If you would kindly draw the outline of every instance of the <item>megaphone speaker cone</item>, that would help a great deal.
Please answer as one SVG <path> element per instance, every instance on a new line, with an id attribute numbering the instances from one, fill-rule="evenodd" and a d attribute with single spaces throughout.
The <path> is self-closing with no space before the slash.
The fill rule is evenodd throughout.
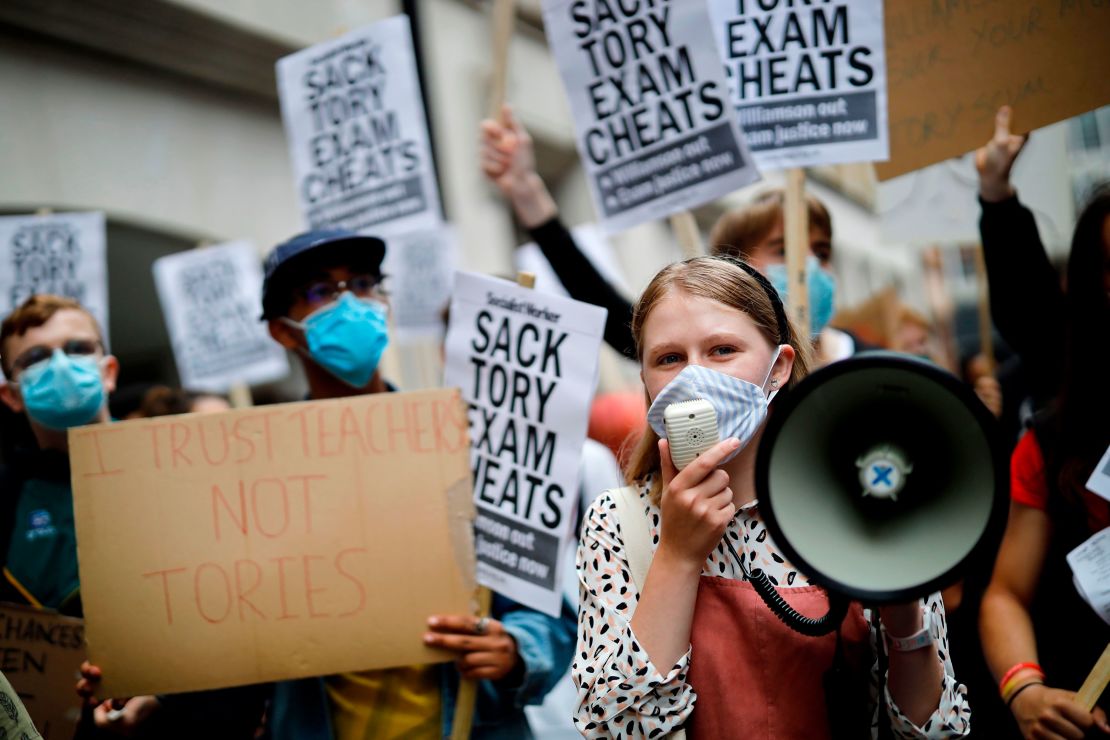
<path id="1" fill-rule="evenodd" d="M 763 435 L 757 457 L 756 482 L 761 511 L 776 542 L 798 568 L 824 587 L 869 603 L 905 601 L 931 593 L 956 580 L 970 559 L 987 555 L 1000 539 L 1007 511 L 1006 461 L 997 444 L 993 419 L 971 391 L 951 375 L 924 362 L 889 353 L 870 353 L 830 365 L 815 373 L 777 401 Z"/>

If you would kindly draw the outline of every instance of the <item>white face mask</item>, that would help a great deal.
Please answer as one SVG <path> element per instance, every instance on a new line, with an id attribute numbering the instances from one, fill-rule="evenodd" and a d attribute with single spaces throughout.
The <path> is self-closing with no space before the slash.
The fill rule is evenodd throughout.
<path id="1" fill-rule="evenodd" d="M 663 412 L 672 403 L 701 399 L 710 402 L 716 410 L 719 440 L 735 437 L 740 441 L 739 447 L 723 460 L 722 464 L 734 458 L 753 438 L 765 420 L 769 403 L 777 393 L 777 389 L 767 395 L 764 390 L 783 347 L 779 345 L 760 385 L 698 365 L 688 365 L 658 393 L 648 410 L 647 421 L 660 438 L 667 438 Z"/>

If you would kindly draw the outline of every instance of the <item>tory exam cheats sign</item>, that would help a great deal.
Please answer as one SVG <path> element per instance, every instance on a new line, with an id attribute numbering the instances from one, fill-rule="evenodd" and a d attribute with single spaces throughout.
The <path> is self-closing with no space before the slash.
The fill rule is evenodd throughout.
<path id="1" fill-rule="evenodd" d="M 186 388 L 223 393 L 238 383 L 254 384 L 280 379 L 289 373 L 289 367 L 283 349 L 272 340 L 259 316 L 262 274 L 257 253 L 249 242 L 235 242 L 174 254 L 156 260 L 153 267 L 155 281 L 182 385 Z"/>
<path id="2" fill-rule="evenodd" d="M 433 228 L 440 222 L 440 209 L 429 137 L 407 16 L 396 16 L 285 57 L 276 64 L 279 94 L 299 200 L 306 221 L 311 228 L 340 227 L 381 236 Z"/>
<path id="3" fill-rule="evenodd" d="M 762 169 L 809 166 L 856 161 L 886 160 L 888 153 L 886 78 L 882 0 L 814 0 L 800 3 L 783 0 L 709 0 L 714 36 L 723 57 L 730 99 L 757 164 Z"/>
<path id="4" fill-rule="evenodd" d="M 552 615 L 558 615 L 562 600 L 560 554 L 572 533 L 579 481 L 579 462 L 597 377 L 599 350 L 606 313 L 604 309 L 523 288 L 507 281 L 468 273 L 457 274 L 446 343 L 446 383 L 460 387 L 469 407 L 475 504 L 478 510 L 474 528 L 478 582 L 522 603 Z"/>
<path id="5" fill-rule="evenodd" d="M 108 298 L 105 219 L 103 213 L 64 213 L 45 215 L 0 217 L 0 318 L 4 317 L 33 295 L 47 293 L 75 299 L 93 314 L 105 335 L 108 328 Z"/>
<path id="6" fill-rule="evenodd" d="M 392 393 L 83 427 L 69 431 L 80 574 L 90 660 L 104 669 L 104 695 L 121 696 L 186 691 L 436 661 L 448 657 L 424 648 L 422 637 L 430 614 L 470 613 L 473 591 L 472 505 L 465 409 L 455 389 L 406 393 Z"/>
<path id="7" fill-rule="evenodd" d="M 709 19 L 704 1 L 618 3 L 600 0 L 543 0 L 545 28 L 569 98 L 577 129 L 577 143 L 603 227 L 612 232 L 702 204 L 752 182 L 758 177 L 729 101 L 720 56 L 714 44 L 708 41 Z"/>

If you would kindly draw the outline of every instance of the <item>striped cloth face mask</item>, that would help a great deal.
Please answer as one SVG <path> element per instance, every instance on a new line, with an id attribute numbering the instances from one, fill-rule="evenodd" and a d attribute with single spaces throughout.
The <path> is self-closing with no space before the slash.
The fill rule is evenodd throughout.
<path id="1" fill-rule="evenodd" d="M 776 350 L 761 386 L 699 365 L 688 365 L 660 391 L 649 407 L 647 421 L 660 438 L 667 439 L 663 412 L 670 404 L 700 399 L 710 402 L 716 413 L 720 441 L 735 436 L 740 442 L 739 447 L 723 460 L 722 464 L 727 463 L 743 450 L 755 435 L 766 417 L 768 405 L 778 391 L 772 391 L 769 397 L 764 390 L 781 350 L 781 344 Z"/>

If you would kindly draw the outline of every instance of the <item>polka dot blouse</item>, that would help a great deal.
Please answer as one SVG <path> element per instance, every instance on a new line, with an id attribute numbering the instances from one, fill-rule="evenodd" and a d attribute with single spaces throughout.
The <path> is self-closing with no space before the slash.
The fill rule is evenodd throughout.
<path id="1" fill-rule="evenodd" d="M 661 738 L 682 727 L 693 712 L 696 696 L 686 679 L 691 654 L 690 647 L 674 666 L 655 666 L 637 640 L 629 623 L 640 595 L 627 564 L 615 503 L 608 492 L 595 500 L 584 522 L 577 560 L 580 587 L 579 636 L 571 674 L 580 698 L 574 722 L 586 738 Z M 886 705 L 895 738 L 956 738 L 966 736 L 971 726 L 965 687 L 955 680 L 949 654 L 943 606 L 938 593 L 922 600 L 922 608 L 934 612 L 931 622 L 935 646 L 944 665 L 943 689 L 938 708 L 922 726 L 916 726 L 900 712 L 886 691 Z M 743 507 L 725 532 L 739 555 L 752 566 L 761 568 L 781 590 L 810 584 L 778 551 L 759 517 L 757 503 Z M 710 553 L 701 574 L 732 579 L 743 578 L 733 557 L 723 543 Z M 659 544 L 660 509 L 649 500 L 650 482 L 639 487 L 639 493 L 649 525 L 653 547 Z M 878 658 L 873 661 L 871 678 L 872 738 L 878 738 Z M 870 639 L 872 654 L 877 655 L 881 637 L 873 626 Z M 863 614 L 872 623 L 868 609 Z"/>

